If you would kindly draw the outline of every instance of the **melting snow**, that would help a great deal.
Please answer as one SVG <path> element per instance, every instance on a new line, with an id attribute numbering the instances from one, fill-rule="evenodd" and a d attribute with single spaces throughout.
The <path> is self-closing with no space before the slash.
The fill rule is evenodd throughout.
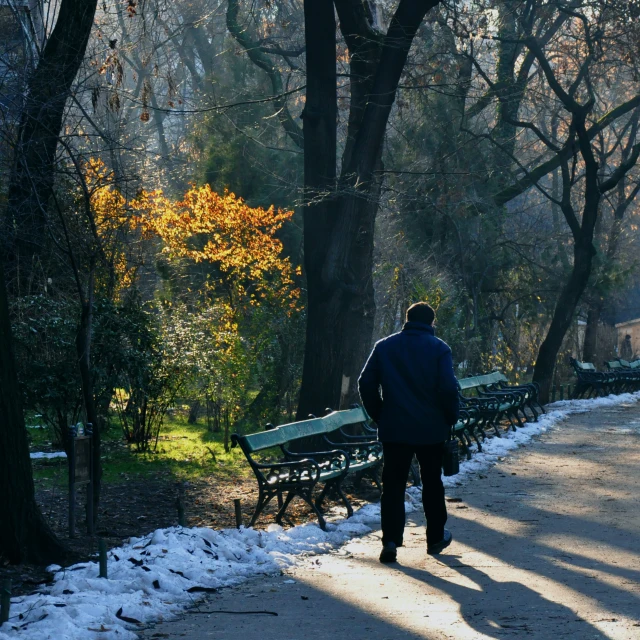
<path id="1" fill-rule="evenodd" d="M 361 536 L 380 526 L 379 504 L 368 504 L 359 509 L 351 519 L 335 519 L 324 533 L 316 524 L 310 523 L 285 530 L 277 525 L 270 525 L 265 532 L 245 528 L 218 531 L 204 528 L 173 528 L 158 530 L 142 538 L 133 538 L 126 544 L 108 552 L 108 579 L 99 579 L 97 562 L 86 562 L 63 569 L 53 565 L 54 583 L 49 587 L 43 587 L 39 593 L 12 599 L 10 621 L 0 627 L 0 640 L 28 639 L 33 640 L 133 640 L 139 623 L 148 623 L 170 618 L 202 598 L 207 591 L 236 584 L 256 575 L 277 573 L 297 560 L 295 556 L 326 553 L 354 537 Z M 640 398 L 640 392 L 590 400 L 562 401 L 549 406 L 547 414 L 534 423 L 483 443 L 483 453 L 474 453 L 471 461 L 462 461 L 459 475 L 444 479 L 446 486 L 458 485 L 491 466 L 500 458 L 573 414 L 599 407 L 636 403 Z M 408 513 L 420 509 L 420 492 L 416 487 L 407 490 L 405 507 Z M 34 454 L 41 458 L 52 454 Z"/>
<path id="2" fill-rule="evenodd" d="M 43 459 L 62 458 L 66 458 L 67 454 L 61 450 L 56 452 L 30 452 L 30 459 Z"/>

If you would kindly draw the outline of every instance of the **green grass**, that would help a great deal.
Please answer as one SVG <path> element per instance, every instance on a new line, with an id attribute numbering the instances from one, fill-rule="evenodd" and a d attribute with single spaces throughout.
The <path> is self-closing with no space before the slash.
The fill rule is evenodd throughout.
<path id="1" fill-rule="evenodd" d="M 113 420 L 108 430 L 103 434 L 102 447 L 103 481 L 113 484 L 165 476 L 177 481 L 193 480 L 212 475 L 222 478 L 245 476 L 250 470 L 240 449 L 233 449 L 228 453 L 224 452 L 222 433 L 210 433 L 202 419 L 195 425 L 188 424 L 186 415 L 177 413 L 166 417 L 155 452 L 137 453 L 134 447 L 125 443 L 117 420 Z M 53 459 L 51 460 L 34 460 L 34 477 L 39 483 L 61 485 L 67 482 L 67 459 Z M 52 432 L 48 429 L 28 429 L 33 450 L 45 448 L 51 444 Z M 36 424 L 28 419 L 27 424 Z"/>

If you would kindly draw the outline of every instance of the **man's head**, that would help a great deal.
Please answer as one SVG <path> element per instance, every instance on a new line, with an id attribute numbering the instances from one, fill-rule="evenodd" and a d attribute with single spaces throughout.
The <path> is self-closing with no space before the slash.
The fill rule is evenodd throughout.
<path id="1" fill-rule="evenodd" d="M 432 325 L 435 318 L 435 313 L 433 308 L 426 302 L 418 302 L 409 307 L 406 314 L 406 322 L 420 322 L 425 324 Z"/>

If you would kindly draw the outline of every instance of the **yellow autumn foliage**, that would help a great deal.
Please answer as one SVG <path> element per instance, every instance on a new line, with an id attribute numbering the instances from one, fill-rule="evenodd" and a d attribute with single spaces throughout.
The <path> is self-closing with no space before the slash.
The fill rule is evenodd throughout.
<path id="1" fill-rule="evenodd" d="M 111 176 L 107 168 L 100 159 L 91 158 L 84 164 L 84 173 L 85 185 L 90 197 L 90 205 L 95 226 L 95 232 L 100 239 L 103 250 L 108 260 L 112 264 L 116 277 L 110 286 L 116 287 L 112 294 L 114 299 L 118 299 L 121 291 L 131 286 L 135 276 L 135 267 L 131 266 L 126 254 L 126 244 L 123 240 L 122 231 L 129 229 L 129 217 L 126 200 L 112 182 Z M 107 286 L 106 282 L 97 284 Z"/>
<path id="2" fill-rule="evenodd" d="M 208 184 L 200 187 L 192 186 L 182 200 L 176 201 L 167 198 L 162 191 L 143 192 L 130 204 L 135 214 L 129 223 L 147 238 L 157 236 L 163 241 L 163 251 L 173 258 L 186 258 L 197 263 L 204 262 L 214 263 L 222 275 L 223 285 L 233 287 L 236 301 L 245 301 L 253 305 L 259 305 L 261 300 L 278 301 L 292 310 L 296 309 L 300 292 L 294 285 L 291 261 L 282 255 L 283 247 L 276 234 L 285 222 L 291 218 L 292 212 L 273 208 L 249 207 L 243 199 L 228 191 L 221 195 L 213 191 Z"/>

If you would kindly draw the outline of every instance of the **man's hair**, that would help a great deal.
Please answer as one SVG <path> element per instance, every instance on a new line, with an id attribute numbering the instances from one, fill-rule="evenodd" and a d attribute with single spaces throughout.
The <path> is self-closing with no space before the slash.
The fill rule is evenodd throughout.
<path id="1" fill-rule="evenodd" d="M 406 313 L 406 322 L 419 322 L 432 325 L 435 318 L 435 311 L 427 302 L 418 302 L 409 307 Z"/>

